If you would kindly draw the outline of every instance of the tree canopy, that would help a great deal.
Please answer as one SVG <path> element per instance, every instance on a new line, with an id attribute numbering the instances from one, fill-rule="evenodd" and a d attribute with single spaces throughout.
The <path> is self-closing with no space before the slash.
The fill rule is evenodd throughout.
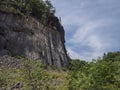
<path id="1" fill-rule="evenodd" d="M 48 0 L 42 1 L 44 0 L 0 0 L 0 10 L 10 12 L 17 13 L 25 15 L 30 15 L 39 19 L 45 18 L 48 17 L 44 15 L 54 15 L 55 13 L 55 9 L 51 3 L 52 2 Z"/>
<path id="2" fill-rule="evenodd" d="M 108 52 L 106 55 L 105 53 L 102 59 L 100 59 L 100 58 L 91 62 L 86 62 L 78 60 L 72 60 L 71 68 L 72 68 L 69 74 L 69 84 L 68 86 L 69 90 L 120 90 L 120 76 L 119 78 L 120 72 L 120 52 Z"/>

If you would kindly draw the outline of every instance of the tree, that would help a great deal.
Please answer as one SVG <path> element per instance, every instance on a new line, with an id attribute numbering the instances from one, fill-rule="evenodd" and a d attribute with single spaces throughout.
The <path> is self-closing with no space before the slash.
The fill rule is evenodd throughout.
<path id="1" fill-rule="evenodd" d="M 51 3 L 51 1 L 47 0 L 45 2 L 47 9 L 49 13 L 54 15 L 56 10 L 55 9 Z"/>
<path id="2" fill-rule="evenodd" d="M 100 60 L 96 60 L 96 62 L 91 62 L 87 64 L 85 64 L 80 70 L 78 67 L 78 70 L 74 70 L 69 73 L 69 84 L 68 86 L 69 90 L 119 90 L 120 88 L 119 83 L 120 85 L 120 81 L 119 74 L 120 76 L 120 71 L 119 66 L 120 68 L 120 63 L 113 63 L 112 61 Z M 76 65 L 78 64 L 77 62 Z"/>
<path id="3" fill-rule="evenodd" d="M 120 52 L 119 51 L 117 52 L 109 52 L 106 54 L 104 54 L 103 59 L 103 60 L 110 61 L 114 61 L 112 62 L 119 61 L 120 61 Z"/>

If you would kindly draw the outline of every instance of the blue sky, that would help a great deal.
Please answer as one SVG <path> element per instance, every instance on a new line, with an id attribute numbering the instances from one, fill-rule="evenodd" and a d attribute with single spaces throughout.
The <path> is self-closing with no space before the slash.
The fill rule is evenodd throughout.
<path id="1" fill-rule="evenodd" d="M 69 54 L 71 58 L 78 58 L 84 60 L 91 61 L 93 57 L 94 59 L 98 58 L 98 56 L 102 56 L 104 52 L 115 51 L 120 51 L 120 0 L 51 0 L 53 5 L 56 7 L 56 15 L 62 19 L 62 24 L 64 27 L 66 35 L 65 34 L 66 42 L 66 47 Z"/>

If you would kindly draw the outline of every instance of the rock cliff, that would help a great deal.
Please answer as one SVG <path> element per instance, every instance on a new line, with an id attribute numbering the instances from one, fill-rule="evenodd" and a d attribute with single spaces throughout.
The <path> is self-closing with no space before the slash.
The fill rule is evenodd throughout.
<path id="1" fill-rule="evenodd" d="M 47 26 L 46 26 L 41 23 L 36 19 L 29 16 L 30 17 L 25 17 L 13 14 L 3 13 L 5 12 L 0 12 L 0 57 L 2 57 L 5 55 L 10 55 L 12 54 L 17 55 L 24 56 L 29 59 L 34 60 L 40 60 L 47 65 L 54 65 L 58 67 L 61 67 L 69 64 L 69 58 L 68 58 L 64 43 L 65 43 L 64 34 L 64 30 L 62 26 L 58 28 Z"/>

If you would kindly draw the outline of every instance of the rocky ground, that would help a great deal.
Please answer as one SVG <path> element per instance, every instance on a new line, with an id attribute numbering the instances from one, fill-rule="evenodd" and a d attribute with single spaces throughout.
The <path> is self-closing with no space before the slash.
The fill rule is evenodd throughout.
<path id="1" fill-rule="evenodd" d="M 4 67 L 13 68 L 18 68 L 22 67 L 22 60 L 14 57 L 12 57 L 8 55 L 3 55 L 5 56 L 0 56 L 0 68 Z"/>

